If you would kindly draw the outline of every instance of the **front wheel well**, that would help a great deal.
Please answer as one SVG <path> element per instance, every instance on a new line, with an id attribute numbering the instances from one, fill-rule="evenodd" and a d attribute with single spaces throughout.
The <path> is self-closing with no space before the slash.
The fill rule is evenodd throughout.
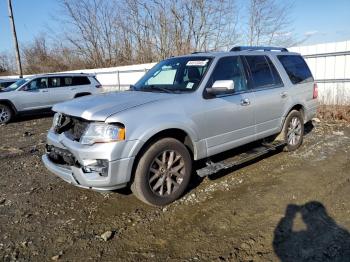
<path id="1" fill-rule="evenodd" d="M 137 154 L 134 161 L 132 169 L 131 178 L 129 183 L 131 184 L 134 178 L 135 171 L 139 161 L 141 157 L 144 153 L 149 147 L 151 145 L 156 141 L 165 138 L 173 138 L 178 140 L 185 145 L 189 152 L 192 159 L 193 161 L 194 155 L 194 147 L 193 143 L 191 139 L 187 133 L 181 129 L 173 128 L 169 129 L 163 130 L 155 134 L 147 140 L 147 141 L 141 148 Z"/>
<path id="2" fill-rule="evenodd" d="M 7 100 L 0 100 L 0 104 L 6 105 L 6 106 L 10 107 L 14 114 L 17 114 L 17 111 L 15 107 L 11 101 Z"/>

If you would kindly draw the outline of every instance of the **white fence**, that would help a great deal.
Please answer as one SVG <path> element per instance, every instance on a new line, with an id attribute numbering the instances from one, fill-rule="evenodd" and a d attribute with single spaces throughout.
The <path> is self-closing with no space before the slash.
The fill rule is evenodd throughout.
<path id="1" fill-rule="evenodd" d="M 296 47 L 288 48 L 292 51 L 300 53 L 303 55 L 313 74 L 316 81 L 317 81 L 319 89 L 319 98 L 321 103 L 328 104 L 343 104 L 350 105 L 350 41 L 345 41 L 343 42 L 339 42 Z"/>
<path id="2" fill-rule="evenodd" d="M 124 90 L 131 85 L 136 83 L 149 69 L 155 65 L 155 63 L 150 63 L 148 64 L 142 64 L 126 66 L 106 68 L 94 69 L 89 69 L 69 71 L 68 72 L 80 73 L 78 72 L 94 74 L 103 87 L 104 92 L 119 90 Z"/>

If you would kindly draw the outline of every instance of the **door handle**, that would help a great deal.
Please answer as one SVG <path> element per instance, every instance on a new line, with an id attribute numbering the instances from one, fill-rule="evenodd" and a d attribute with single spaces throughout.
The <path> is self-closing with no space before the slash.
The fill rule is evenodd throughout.
<path id="1" fill-rule="evenodd" d="M 280 94 L 282 98 L 288 97 L 287 96 L 287 92 L 283 92 Z"/>
<path id="2" fill-rule="evenodd" d="M 48 90 L 41 90 L 41 92 L 48 92 Z"/>
<path id="3" fill-rule="evenodd" d="M 240 103 L 243 107 L 244 106 L 250 105 L 250 100 L 247 98 L 243 99 L 242 98 Z"/>
<path id="4" fill-rule="evenodd" d="M 76 90 L 76 88 L 72 88 L 69 90 Z"/>

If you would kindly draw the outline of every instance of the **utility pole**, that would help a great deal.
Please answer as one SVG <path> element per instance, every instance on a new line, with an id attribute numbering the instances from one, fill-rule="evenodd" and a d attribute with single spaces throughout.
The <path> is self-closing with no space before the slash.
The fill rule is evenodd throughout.
<path id="1" fill-rule="evenodd" d="M 9 14 L 10 22 L 12 29 L 14 45 L 15 45 L 16 56 L 17 68 L 20 78 L 24 77 L 23 76 L 22 71 L 22 67 L 20 57 L 19 49 L 16 32 L 13 15 L 12 8 L 12 1 L 10 0 L 8 0 L 8 10 Z"/>

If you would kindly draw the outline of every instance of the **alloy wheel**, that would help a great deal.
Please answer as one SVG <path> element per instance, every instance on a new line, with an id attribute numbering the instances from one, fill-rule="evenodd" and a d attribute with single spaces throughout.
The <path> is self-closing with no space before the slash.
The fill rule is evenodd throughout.
<path id="1" fill-rule="evenodd" d="M 292 145 L 293 146 L 298 144 L 301 138 L 302 130 L 302 125 L 299 118 L 297 117 L 293 117 L 290 122 L 288 127 L 287 138 L 288 144 Z"/>
<path id="2" fill-rule="evenodd" d="M 179 187 L 183 180 L 184 175 L 186 171 L 185 168 L 185 163 L 182 155 L 175 151 L 171 150 L 167 150 L 159 154 L 152 162 L 150 166 L 149 173 L 149 184 L 152 191 L 156 194 L 160 196 L 170 195 L 174 193 Z"/>
<path id="3" fill-rule="evenodd" d="M 11 114 L 11 113 L 8 108 L 9 107 L 3 106 L 5 105 L 0 105 L 0 124 L 5 123 L 7 123 L 9 121 Z"/>

